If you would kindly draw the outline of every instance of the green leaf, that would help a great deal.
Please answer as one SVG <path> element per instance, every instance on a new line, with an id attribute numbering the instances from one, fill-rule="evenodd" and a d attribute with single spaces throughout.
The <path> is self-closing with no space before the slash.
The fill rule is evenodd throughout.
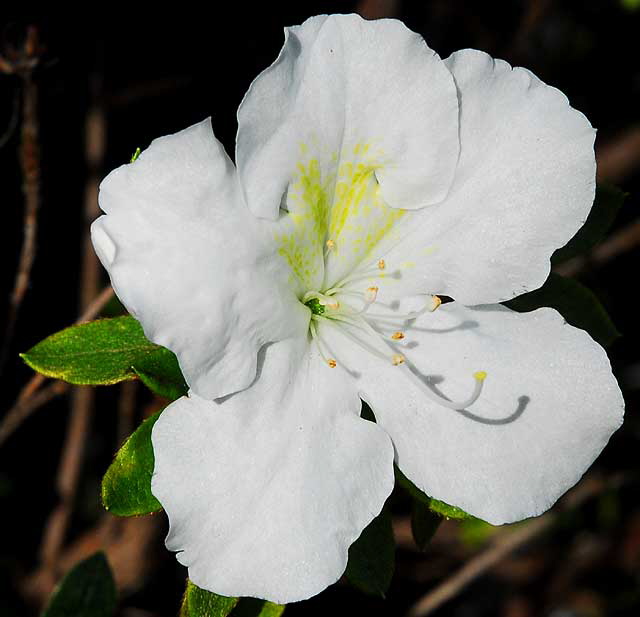
<path id="1" fill-rule="evenodd" d="M 415 500 L 428 506 L 431 500 L 429 496 L 428 496 L 414 485 L 402 472 L 394 463 L 395 482 L 399 485 Z"/>
<path id="2" fill-rule="evenodd" d="M 107 561 L 103 553 L 99 552 L 82 561 L 69 571 L 57 587 L 41 617 L 110 617 L 115 613 L 117 598 L 115 584 Z"/>
<path id="3" fill-rule="evenodd" d="M 280 617 L 283 613 L 286 607 L 286 605 L 275 604 L 267 601 L 253 598 L 241 598 L 237 607 L 232 613 L 232 617 Z"/>
<path id="4" fill-rule="evenodd" d="M 396 481 L 414 500 L 426 507 L 432 512 L 444 518 L 463 519 L 471 518 L 471 515 L 456 506 L 452 506 L 441 501 L 428 496 L 414 485 L 400 470 L 395 464 L 394 469 Z"/>
<path id="5" fill-rule="evenodd" d="M 389 587 L 393 574 L 395 563 L 395 544 L 392 527 L 391 516 L 384 508 L 381 513 L 365 528 L 360 536 L 349 549 L 348 560 L 345 576 L 357 588 L 367 593 L 384 597 Z"/>
<path id="6" fill-rule="evenodd" d="M 105 474 L 102 483 L 102 501 L 105 509 L 118 516 L 128 516 L 143 515 L 161 510 L 161 505 L 151 492 L 151 478 L 154 467 L 154 457 L 151 439 L 151 431 L 161 412 L 160 411 L 145 420 L 123 445 Z"/>
<path id="7" fill-rule="evenodd" d="M 94 321 L 70 327 L 48 337 L 20 356 L 30 367 L 44 375 L 80 385 L 106 385 L 140 377 L 145 384 L 160 395 L 175 398 L 187 393 L 187 387 L 174 354 L 165 348 L 152 343 L 146 338 L 140 325 L 133 317 L 125 316 Z"/>
<path id="8" fill-rule="evenodd" d="M 238 602 L 238 598 L 228 597 L 218 595 L 200 588 L 188 580 L 185 592 L 183 598 L 180 613 L 180 617 L 225 617 L 230 614 Z"/>
<path id="9" fill-rule="evenodd" d="M 593 206 L 585 223 L 570 241 L 566 245 L 555 252 L 552 258 L 552 265 L 556 265 L 578 256 L 583 255 L 589 251 L 601 240 L 611 227 L 627 195 L 615 186 L 600 183 L 597 187 Z"/>
<path id="10" fill-rule="evenodd" d="M 412 509 L 411 526 L 413 536 L 415 543 L 419 550 L 424 551 L 440 525 L 442 518 L 436 514 L 423 502 L 414 500 Z"/>
<path id="11" fill-rule="evenodd" d="M 431 511 L 432 512 L 448 519 L 455 519 L 462 520 L 471 518 L 471 515 L 459 508 L 438 500 L 431 498 L 428 506 Z"/>
<path id="12" fill-rule="evenodd" d="M 519 312 L 528 312 L 544 306 L 548 306 L 557 310 L 569 324 L 587 331 L 597 342 L 606 347 L 615 341 L 620 335 L 607 313 L 595 295 L 587 288 L 577 281 L 551 273 L 545 284 L 539 289 L 513 299 L 504 304 L 510 308 Z"/>

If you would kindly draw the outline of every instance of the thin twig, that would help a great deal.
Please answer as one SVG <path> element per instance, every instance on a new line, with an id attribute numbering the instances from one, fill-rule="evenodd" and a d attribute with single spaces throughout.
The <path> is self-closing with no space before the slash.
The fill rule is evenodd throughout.
<path id="1" fill-rule="evenodd" d="M 20 425 L 26 419 L 37 409 L 57 395 L 61 394 L 68 389 L 68 384 L 57 380 L 48 386 L 51 396 L 39 396 L 44 390 L 40 388 L 47 378 L 40 374 L 35 374 L 23 388 L 16 401 L 9 411 L 5 414 L 0 423 L 0 447 L 7 439 Z M 105 305 L 113 296 L 113 289 L 107 285 L 87 308 L 75 323 L 82 323 L 96 317 Z"/>
<path id="2" fill-rule="evenodd" d="M 40 552 L 41 562 L 54 572 L 59 554 L 62 549 L 72 512 L 94 406 L 95 391 L 91 386 L 73 388 L 71 399 L 71 412 L 60 463 L 58 468 L 57 483 L 59 502 L 50 515 L 45 526 Z M 80 304 L 81 310 L 86 310 L 99 290 L 100 266 L 91 242 L 90 233 L 90 226 L 99 214 L 97 197 L 100 171 L 103 162 L 105 150 L 106 117 L 102 102 L 101 82 L 99 76 L 94 75 L 91 82 L 93 103 L 88 110 L 85 125 L 85 156 L 90 173 L 85 184 L 83 251 L 81 271 Z"/>
<path id="3" fill-rule="evenodd" d="M 29 30 L 22 52 L 18 57 L 14 70 L 22 79 L 22 118 L 21 139 L 19 153 L 20 164 L 23 181 L 23 191 L 25 202 L 23 240 L 13 290 L 11 295 L 0 359 L 0 373 L 2 373 L 13 337 L 20 308 L 28 288 L 36 251 L 37 217 L 40 204 L 40 149 L 38 137 L 39 130 L 37 106 L 38 92 L 37 86 L 33 79 L 33 70 L 37 65 L 39 50 L 37 32 L 32 26 Z"/>
<path id="4" fill-rule="evenodd" d="M 474 580 L 485 573 L 516 549 L 521 547 L 550 528 L 557 519 L 560 511 L 576 508 L 588 499 L 600 493 L 607 488 L 620 483 L 621 477 L 611 478 L 607 480 L 597 476 L 592 476 L 586 478 L 578 485 L 564 498 L 560 507 L 532 520 L 513 530 L 507 530 L 499 535 L 491 546 L 468 562 L 451 576 L 417 601 L 407 613 L 408 617 L 424 617 L 430 614 L 446 602 L 452 599 Z"/>

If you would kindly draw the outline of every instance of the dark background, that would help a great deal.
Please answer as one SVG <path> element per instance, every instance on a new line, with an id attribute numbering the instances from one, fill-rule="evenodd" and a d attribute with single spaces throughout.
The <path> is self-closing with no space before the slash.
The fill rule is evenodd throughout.
<path id="1" fill-rule="evenodd" d="M 640 426 L 636 414 L 640 384 L 640 355 L 638 351 L 638 191 L 640 180 L 640 74 L 638 46 L 640 11 L 628 1 L 555 2 L 546 0 L 494 2 L 372 0 L 365 2 L 270 3 L 223 3 L 211 16 L 175 4 L 164 13 L 158 7 L 143 20 L 124 7 L 97 6 L 91 14 L 0 13 L 0 46 L 22 46 L 27 25 L 35 25 L 45 49 L 33 76 L 38 92 L 41 163 L 39 227 L 36 258 L 0 379 L 0 419 L 32 375 L 16 356 L 46 336 L 72 323 L 79 313 L 86 207 L 85 191 L 92 174 L 85 148 L 87 110 L 97 109 L 106 137 L 99 177 L 128 160 L 137 146 L 145 147 L 153 138 L 180 130 L 211 115 L 215 133 L 231 154 L 234 149 L 236 109 L 253 78 L 274 60 L 283 42 L 283 29 L 317 13 L 361 11 L 365 16 L 398 16 L 444 58 L 459 48 L 473 47 L 532 70 L 544 81 L 561 89 L 598 130 L 599 176 L 631 193 L 608 238 L 615 252 L 605 259 L 594 258 L 570 271 L 597 293 L 623 335 L 609 351 L 628 403 L 627 421 L 596 464 L 596 472 L 619 480 L 571 513 L 560 517 L 552 529 L 504 560 L 442 608 L 436 615 L 525 617 L 531 615 L 636 615 L 640 605 L 640 507 L 637 478 Z M 170 616 L 177 612 L 186 573 L 163 548 L 164 515 L 127 523 L 105 521 L 99 501 L 99 481 L 124 434 L 156 403 L 140 390 L 120 386 L 100 390 L 84 434 L 85 446 L 75 490 L 69 499 L 67 531 L 52 561 L 42 558 L 43 533 L 51 514 L 60 503 L 56 481 L 69 425 L 70 396 L 59 396 L 29 416 L 0 448 L 0 616 L 36 615 L 56 578 L 77 558 L 105 545 L 121 585 L 121 614 L 130 617 Z M 392 503 L 398 545 L 396 577 L 385 600 L 365 596 L 341 583 L 315 599 L 287 608 L 288 615 L 350 614 L 401 615 L 420 597 L 485 546 L 490 530 L 465 528 L 453 522 L 444 523 L 427 552 L 418 554 L 411 546 L 407 523 L 408 501 L 397 495 Z M 5 323 L 23 235 L 22 176 L 19 161 L 21 79 L 0 72 L 0 135 L 8 130 L 0 155 L 1 260 L 0 315 Z M 101 271 L 100 288 L 108 281 Z"/>

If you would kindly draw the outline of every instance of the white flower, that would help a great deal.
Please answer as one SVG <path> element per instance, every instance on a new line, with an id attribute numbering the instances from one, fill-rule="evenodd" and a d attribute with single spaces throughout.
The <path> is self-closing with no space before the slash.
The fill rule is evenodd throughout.
<path id="1" fill-rule="evenodd" d="M 113 171 L 101 185 L 100 204 L 106 214 L 93 223 L 93 243 L 120 299 L 143 326 L 148 338 L 175 351 L 192 393 L 166 408 L 152 432 L 156 465 L 151 488 L 171 520 L 167 544 L 198 586 L 228 596 L 256 596 L 284 603 L 310 597 L 341 577 L 349 546 L 380 511 L 393 486 L 393 461 L 424 492 L 498 525 L 542 513 L 584 473 L 622 421 L 623 401 L 605 353 L 586 333 L 568 325 L 553 309 L 518 314 L 497 304 L 541 285 L 549 274 L 551 253 L 570 239 L 586 219 L 595 193 L 594 131 L 584 116 L 570 107 L 565 96 L 526 71 L 473 50 L 460 51 L 443 61 L 398 20 L 365 21 L 354 15 L 315 17 L 287 31 L 284 47 L 275 63 L 254 80 L 239 109 L 236 168 L 212 135 L 209 120 L 156 141 L 135 162 Z M 377 424 L 360 419 L 361 398 L 374 410 Z M 456 300 L 440 307 L 436 293 Z"/>

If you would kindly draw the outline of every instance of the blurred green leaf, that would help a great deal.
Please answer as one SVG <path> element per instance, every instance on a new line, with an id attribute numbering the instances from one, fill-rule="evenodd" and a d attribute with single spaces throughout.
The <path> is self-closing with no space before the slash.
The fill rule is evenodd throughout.
<path id="1" fill-rule="evenodd" d="M 470 548 L 476 549 L 484 544 L 497 532 L 498 528 L 478 518 L 471 517 L 460 522 L 459 531 L 459 536 L 461 541 Z"/>
<path id="2" fill-rule="evenodd" d="M 286 607 L 286 605 L 275 604 L 267 601 L 254 598 L 241 598 L 238 605 L 232 613 L 232 617 L 280 617 L 283 613 Z"/>
<path id="3" fill-rule="evenodd" d="M 115 584 L 107 561 L 103 553 L 99 552 L 79 563 L 66 574 L 52 595 L 48 605 L 44 610 L 41 617 L 110 617 L 115 613 L 117 598 Z"/>
<path id="4" fill-rule="evenodd" d="M 556 251 L 552 257 L 552 265 L 556 265 L 578 256 L 583 255 L 593 248 L 604 236 L 610 229 L 627 195 L 615 186 L 605 184 L 597 185 L 596 193 L 593 206 L 585 223 L 575 235 L 567 244 Z"/>
<path id="5" fill-rule="evenodd" d="M 626 9 L 630 11 L 635 11 L 639 9 L 640 9 L 640 0 L 620 0 L 622 6 Z"/>
<path id="6" fill-rule="evenodd" d="M 506 306 L 519 312 L 528 312 L 541 307 L 550 307 L 557 310 L 569 324 L 587 331 L 597 342 L 606 347 L 615 341 L 620 335 L 604 308 L 593 293 L 579 282 L 551 273 L 544 285 L 539 289 L 513 299 L 505 303 Z"/>
<path id="7" fill-rule="evenodd" d="M 389 587 L 393 575 L 395 563 L 395 543 L 393 533 L 391 517 L 385 508 L 365 529 L 360 536 L 349 548 L 348 563 L 345 574 L 348 580 L 357 588 L 367 593 L 384 597 Z"/>
<path id="8" fill-rule="evenodd" d="M 238 602 L 238 598 L 228 597 L 218 595 L 200 588 L 188 580 L 182 602 L 180 613 L 180 617 L 225 617 L 230 614 Z"/>
<path id="9" fill-rule="evenodd" d="M 105 474 L 102 483 L 102 501 L 105 509 L 117 516 L 133 516 L 147 514 L 161 510 L 161 505 L 151 492 L 151 478 L 154 467 L 154 457 L 151 439 L 151 431 L 161 412 L 161 410 L 145 420 L 123 445 Z"/>
<path id="10" fill-rule="evenodd" d="M 46 338 L 21 356 L 30 367 L 44 375 L 80 385 L 106 385 L 140 377 L 146 385 L 162 396 L 172 399 L 187 393 L 187 387 L 174 354 L 166 348 L 152 343 L 146 338 L 140 325 L 133 317 L 125 316 L 94 321 L 70 327 Z"/>
<path id="11" fill-rule="evenodd" d="M 428 545 L 438 528 L 443 518 L 436 514 L 425 504 L 421 501 L 414 500 L 412 508 L 411 523 L 412 532 L 415 543 L 419 550 L 424 551 Z"/>

